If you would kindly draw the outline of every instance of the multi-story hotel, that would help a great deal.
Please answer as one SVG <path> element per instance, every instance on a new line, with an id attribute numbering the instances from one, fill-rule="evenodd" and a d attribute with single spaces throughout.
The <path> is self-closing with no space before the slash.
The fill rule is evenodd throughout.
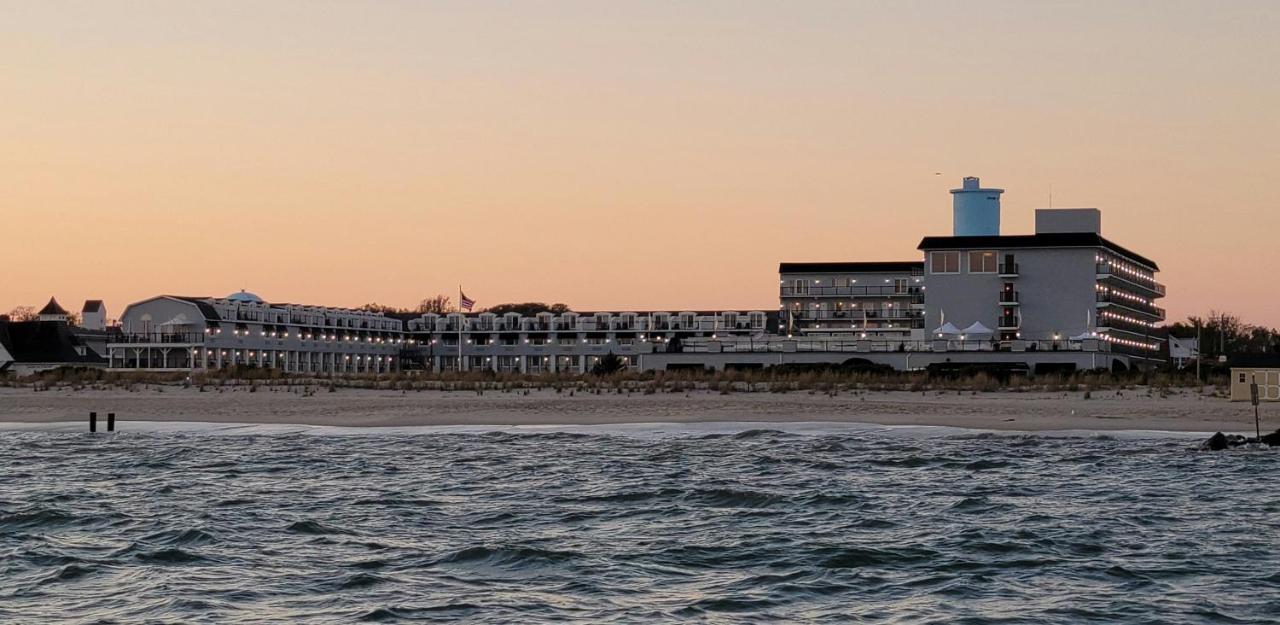
<path id="1" fill-rule="evenodd" d="M 926 309 L 926 325 L 932 328 L 964 328 L 976 322 L 988 328 L 1000 346 L 1095 339 L 1108 343 L 1111 351 L 1145 359 L 1157 357 L 1162 343 L 1153 332 L 1166 315 L 1154 302 L 1165 295 L 1165 288 L 1155 280 L 1157 264 L 1100 236 L 1100 213 L 1095 209 L 1036 210 L 1036 232 L 1032 235 L 982 235 L 924 238 L 919 248 L 927 253 L 926 285 L 930 304 Z"/>
<path id="2" fill-rule="evenodd" d="M 1165 295 L 1165 288 L 1155 280 L 1156 263 L 1101 236 L 1101 213 L 1096 209 L 1036 209 L 1034 235 L 1003 235 L 1000 230 L 1002 189 L 982 188 L 978 178 L 969 177 L 953 191 L 953 236 L 926 236 L 919 245 L 924 260 L 912 262 L 853 262 L 781 263 L 780 268 L 782 326 L 792 340 L 798 338 L 813 351 L 896 352 L 901 355 L 866 358 L 905 368 L 911 352 L 942 354 L 945 362 L 1014 362 L 1024 364 L 1125 367 L 1159 358 L 1162 341 L 1153 334 L 1165 314 L 1154 302 Z M 926 364 L 938 358 L 916 354 L 915 363 Z"/>
<path id="3" fill-rule="evenodd" d="M 378 313 L 334 307 L 266 303 L 256 295 L 242 291 L 223 298 L 159 296 L 130 305 L 121 316 L 119 333 L 106 349 L 109 368 L 172 369 L 214 369 L 237 365 L 279 369 L 290 373 L 357 373 L 389 371 L 398 368 L 399 354 L 406 341 L 401 320 Z"/>
<path id="4" fill-rule="evenodd" d="M 533 315 L 478 313 L 428 314 L 406 320 L 353 309 L 268 303 L 244 291 L 224 298 L 156 297 L 127 307 L 116 341 L 107 346 L 110 367 L 188 369 L 249 365 L 302 373 L 378 372 L 405 368 L 510 372 L 586 372 L 610 352 L 634 369 L 657 370 L 684 367 L 763 367 L 786 363 L 870 363 L 908 369 L 967 363 L 1036 370 L 1122 369 L 1159 360 L 1161 341 L 1154 333 L 1165 312 L 1155 303 L 1166 291 L 1155 279 L 1156 263 L 1103 237 L 1098 209 L 1037 209 L 1034 234 L 1005 235 L 1000 232 L 1000 189 L 982 188 L 977 178 L 965 178 L 961 187 L 952 191 L 953 235 L 924 237 L 918 248 L 919 260 L 896 262 L 786 262 L 780 264 L 778 311 L 548 312 Z"/>
<path id="5" fill-rule="evenodd" d="M 917 261 L 902 262 L 813 262 L 803 263 L 785 262 L 780 264 L 780 319 L 788 335 L 844 335 L 862 338 L 924 340 L 924 264 Z"/>

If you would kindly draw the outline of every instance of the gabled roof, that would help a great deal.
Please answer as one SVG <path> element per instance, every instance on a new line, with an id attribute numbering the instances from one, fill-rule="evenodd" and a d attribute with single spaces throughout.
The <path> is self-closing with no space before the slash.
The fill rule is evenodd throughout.
<path id="1" fill-rule="evenodd" d="M 59 305 L 55 298 L 51 298 L 48 303 L 36 314 L 43 315 L 66 315 L 69 313 Z"/>
<path id="2" fill-rule="evenodd" d="M 913 271 L 923 271 L 924 265 L 923 261 L 890 261 L 888 262 L 783 262 L 779 264 L 779 273 L 909 273 Z"/>
<path id="3" fill-rule="evenodd" d="M 196 305 L 206 320 L 216 321 L 221 319 L 217 311 L 208 301 L 211 298 L 205 297 L 177 296 L 164 296 L 170 298 L 188 302 Z"/>
<path id="4" fill-rule="evenodd" d="M 82 312 L 86 313 L 91 312 L 102 312 L 105 308 L 104 304 L 102 300 L 86 300 L 82 309 Z"/>
<path id="5" fill-rule="evenodd" d="M 1028 248 L 1105 248 L 1127 257 L 1154 270 L 1160 270 L 1155 262 L 1114 243 L 1096 233 L 1088 232 L 1078 233 L 1043 233 L 1031 235 L 965 236 L 936 236 L 923 238 L 917 249 L 923 250 L 952 249 L 978 249 L 982 248 L 1001 249 Z"/>

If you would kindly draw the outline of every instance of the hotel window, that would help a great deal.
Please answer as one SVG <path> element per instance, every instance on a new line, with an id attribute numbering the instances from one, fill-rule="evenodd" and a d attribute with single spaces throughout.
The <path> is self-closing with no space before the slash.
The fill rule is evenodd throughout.
<path id="1" fill-rule="evenodd" d="M 996 273 L 997 269 L 997 254 L 993 251 L 971 251 L 969 254 L 969 273 Z"/>
<path id="2" fill-rule="evenodd" d="M 954 273 L 959 273 L 960 269 L 960 252 L 956 251 L 948 252 L 932 252 L 930 256 L 930 263 L 931 273 L 937 274 Z"/>
<path id="3" fill-rule="evenodd" d="M 803 279 L 794 279 L 792 282 L 792 295 L 807 295 L 809 291 L 809 280 Z"/>
<path id="4" fill-rule="evenodd" d="M 904 294 L 908 292 L 908 282 L 906 278 L 894 278 L 894 293 L 899 294 Z"/>

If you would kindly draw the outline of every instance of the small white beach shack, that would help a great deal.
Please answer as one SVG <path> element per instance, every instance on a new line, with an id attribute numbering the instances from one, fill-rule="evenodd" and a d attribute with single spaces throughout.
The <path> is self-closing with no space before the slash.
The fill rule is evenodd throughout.
<path id="1" fill-rule="evenodd" d="M 1228 363 L 1230 367 L 1230 400 L 1234 402 L 1239 401 L 1251 401 L 1251 385 L 1256 382 L 1259 388 L 1259 400 L 1265 402 L 1280 402 L 1280 353 L 1265 353 L 1263 354 L 1238 354 L 1229 358 Z"/>

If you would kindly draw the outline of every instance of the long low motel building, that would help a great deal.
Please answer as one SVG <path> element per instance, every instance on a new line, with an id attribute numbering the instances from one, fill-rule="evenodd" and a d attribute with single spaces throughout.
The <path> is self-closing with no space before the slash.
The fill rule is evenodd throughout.
<path id="1" fill-rule="evenodd" d="M 528 373 L 587 373 L 608 353 L 619 357 L 627 368 L 646 370 L 654 368 L 646 360 L 654 354 L 683 352 L 686 345 L 702 344 L 708 341 L 763 341 L 777 332 L 777 312 L 751 311 L 697 311 L 589 312 L 540 313 L 530 317 L 512 313 L 497 315 L 492 313 L 435 315 L 427 314 L 406 324 L 411 346 L 403 354 L 406 367 L 438 371 L 475 370 Z"/>
<path id="2" fill-rule="evenodd" d="M 702 345 L 709 341 L 763 341 L 778 330 L 776 311 L 592 312 L 542 313 L 527 317 L 516 314 L 471 313 L 427 314 L 406 321 L 379 313 L 344 308 L 268 303 L 256 295 L 244 291 L 221 298 L 160 295 L 131 305 L 122 313 L 120 331 L 107 346 L 108 367 L 117 369 L 196 370 L 243 366 L 277 369 L 289 373 L 340 374 L 376 373 L 406 369 L 441 371 L 546 372 L 587 373 L 607 354 L 616 354 L 629 369 L 646 368 L 642 355 L 683 351 L 685 345 Z"/>

